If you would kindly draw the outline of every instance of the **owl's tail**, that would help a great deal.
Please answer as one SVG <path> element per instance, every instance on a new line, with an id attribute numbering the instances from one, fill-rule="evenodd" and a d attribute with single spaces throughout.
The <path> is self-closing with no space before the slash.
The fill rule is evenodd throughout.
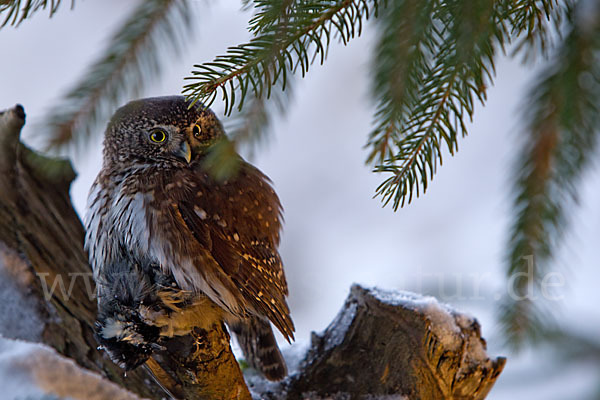
<path id="1" fill-rule="evenodd" d="M 285 361 L 279 349 L 270 323 L 266 320 L 256 317 L 243 320 L 231 325 L 231 327 L 244 354 L 246 360 L 249 365 L 263 374 L 266 379 L 273 381 L 277 381 L 283 379 L 287 374 L 287 369 Z"/>

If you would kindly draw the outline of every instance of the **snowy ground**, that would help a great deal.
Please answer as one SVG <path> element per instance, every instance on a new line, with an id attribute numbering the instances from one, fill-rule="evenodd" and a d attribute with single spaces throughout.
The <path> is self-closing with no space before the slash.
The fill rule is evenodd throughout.
<path id="1" fill-rule="evenodd" d="M 291 294 L 290 301 L 300 341 L 307 342 L 311 330 L 323 330 L 339 310 L 353 282 L 385 288 L 437 293 L 444 300 L 479 317 L 491 354 L 509 356 L 506 368 L 489 397 L 493 400 L 516 399 L 585 399 L 600 388 L 600 366 L 582 362 L 564 364 L 553 348 L 528 349 L 517 357 L 502 346 L 495 314 L 498 299 L 507 291 L 502 266 L 503 246 L 506 237 L 510 202 L 509 170 L 520 128 L 519 112 L 526 86 L 535 72 L 505 58 L 498 63 L 496 85 L 489 90 L 487 107 L 478 109 L 467 139 L 461 140 L 456 158 L 447 157 L 426 194 L 396 214 L 371 198 L 382 177 L 374 175 L 363 163 L 366 153 L 363 147 L 372 122 L 372 105 L 368 99 L 368 50 L 375 37 L 370 29 L 348 47 L 333 46 L 326 67 L 314 67 L 307 80 L 296 84 L 295 99 L 286 118 L 279 120 L 269 144 L 260 150 L 254 161 L 272 178 L 285 206 L 286 223 L 282 247 Z M 28 115 L 24 135 L 31 138 L 41 131 L 44 113 L 77 79 L 114 29 L 135 3 L 107 0 L 101 2 L 77 1 L 73 12 L 68 10 L 68 1 L 51 21 L 42 13 L 16 29 L 7 27 L 0 31 L 0 53 L 9 55 L 0 64 L 0 109 L 22 102 Z M 567 267 L 557 268 L 567 282 L 553 306 L 558 318 L 578 332 L 598 332 L 600 328 L 597 247 L 600 227 L 600 177 L 597 170 L 587 176 L 579 207 L 574 214 L 573 231 L 559 261 Z M 238 12 L 238 1 L 213 2 L 210 8 L 198 0 L 197 35 L 183 57 L 166 69 L 163 79 L 148 89 L 146 96 L 178 93 L 193 64 L 209 60 L 229 46 L 248 38 L 244 27 L 248 16 Z M 88 149 L 73 155 L 79 177 L 71 191 L 77 209 L 82 212 L 87 191 L 100 166 L 100 134 Z M 2 385 L 14 382 L 11 376 L 1 375 Z"/>
<path id="2" fill-rule="evenodd" d="M 140 398 L 96 374 L 92 373 L 77 366 L 73 361 L 58 354 L 55 350 L 44 345 L 10 339 L 0 338 L 0 377 L 2 375 L 0 399 L 41 400 L 68 399 L 79 400 L 135 400 Z"/>

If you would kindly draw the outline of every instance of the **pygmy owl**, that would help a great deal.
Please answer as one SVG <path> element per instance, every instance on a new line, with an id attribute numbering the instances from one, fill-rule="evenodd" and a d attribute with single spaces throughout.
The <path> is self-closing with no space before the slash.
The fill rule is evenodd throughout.
<path id="1" fill-rule="evenodd" d="M 133 101 L 118 110 L 109 123 L 104 138 L 103 166 L 89 193 L 85 243 L 97 285 L 98 305 L 97 338 L 115 362 L 128 369 L 141 365 L 160 345 L 161 338 L 187 334 L 195 327 L 206 328 L 216 321 L 225 321 L 236 335 L 248 362 L 271 380 L 282 379 L 286 373 L 285 363 L 277 346 L 270 323 L 277 327 L 288 341 L 293 339 L 294 328 L 286 300 L 288 289 L 278 249 L 282 219 L 280 202 L 267 177 L 256 168 L 241 159 L 239 173 L 225 181 L 215 180 L 204 163 L 210 145 L 225 138 L 223 127 L 212 111 L 200 104 L 191 106 L 182 96 L 150 98 Z"/>

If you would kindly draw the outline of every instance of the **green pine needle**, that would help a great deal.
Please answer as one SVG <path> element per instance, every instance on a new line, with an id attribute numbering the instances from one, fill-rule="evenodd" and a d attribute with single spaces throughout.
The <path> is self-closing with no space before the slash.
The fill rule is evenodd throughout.
<path id="1" fill-rule="evenodd" d="M 229 48 L 226 54 L 216 57 L 214 61 L 195 66 L 191 76 L 186 78 L 190 83 L 184 86 L 184 93 L 194 102 L 199 101 L 209 106 L 214 102 L 219 90 L 225 103 L 225 114 L 230 115 L 236 105 L 240 111 L 249 92 L 256 98 L 269 98 L 273 87 L 278 85 L 285 91 L 288 72 L 299 72 L 303 77 L 315 61 L 324 62 L 332 36 L 345 44 L 362 32 L 362 22 L 377 10 L 377 0 L 309 1 L 275 0 L 273 1 L 256 1 L 254 5 L 256 10 L 255 15 L 251 20 L 249 29 L 254 36 L 248 43 Z"/>
<path id="2" fill-rule="evenodd" d="M 502 8 L 493 0 L 474 2 L 468 0 L 438 1 L 406 0 L 391 2 L 378 19 L 379 41 L 374 66 L 373 95 L 377 103 L 375 126 L 367 146 L 371 148 L 367 162 L 376 162 L 375 171 L 391 175 L 377 188 L 376 195 L 381 196 L 385 205 L 392 202 L 394 210 L 419 196 L 420 191 L 425 192 L 442 159 L 443 146 L 453 155 L 458 148 L 458 137 L 466 135 L 466 122 L 472 118 L 476 101 L 483 103 L 486 97 L 486 88 L 491 84 L 494 71 L 494 58 L 497 47 L 501 47 L 507 39 L 507 32 L 502 19 Z"/>
<path id="3" fill-rule="evenodd" d="M 232 151 L 245 146 L 248 156 L 252 156 L 257 146 L 266 141 L 272 125 L 272 119 L 275 114 L 285 114 L 292 93 L 291 86 L 291 80 L 288 80 L 285 92 L 279 87 L 274 91 L 269 99 L 258 98 L 251 92 L 245 100 L 246 105 L 240 110 L 235 110 L 230 117 L 226 119 L 225 124 L 228 140 L 213 146 L 209 155 L 207 164 L 213 175 L 220 180 L 230 179 L 238 170 L 240 159 L 237 155 L 237 151 Z"/>
<path id="4" fill-rule="evenodd" d="M 579 20 L 574 19 L 578 14 L 576 9 L 568 15 L 569 30 L 554 58 L 547 67 L 527 100 L 525 117 L 529 119 L 529 126 L 525 133 L 523 149 L 515 160 L 515 196 L 513 208 L 513 219 L 508 246 L 507 271 L 509 278 L 519 273 L 522 278 L 514 281 L 513 294 L 505 299 L 501 318 L 508 341 L 517 346 L 526 339 L 535 337 L 535 332 L 544 330 L 538 321 L 547 320 L 537 311 L 543 307 L 544 300 L 541 286 L 569 221 L 569 212 L 576 204 L 578 183 L 596 148 L 600 126 L 600 23 L 594 19 L 585 23 L 579 11 Z M 532 304 L 531 295 L 538 297 L 538 303 Z M 523 260 L 531 256 L 531 267 Z"/>
<path id="5" fill-rule="evenodd" d="M 506 11 L 506 15 L 511 27 L 511 36 L 519 38 L 514 49 L 514 54 L 523 53 L 525 61 L 535 61 L 536 55 L 540 55 L 544 58 L 548 56 L 555 47 L 557 42 L 561 37 L 561 26 L 564 21 L 565 12 L 572 6 L 573 1 L 557 0 L 518 0 L 507 3 Z"/>
<path id="6" fill-rule="evenodd" d="M 292 93 L 292 79 L 288 77 L 285 91 L 279 86 L 271 93 L 271 97 L 267 99 L 255 97 L 254 93 L 250 92 L 245 100 L 246 105 L 240 110 L 237 108 L 225 122 L 226 130 L 230 139 L 238 145 L 243 145 L 250 148 L 248 149 L 251 155 L 257 146 L 265 142 L 270 132 L 273 116 L 278 114 L 284 115 L 288 107 Z"/>
<path id="7" fill-rule="evenodd" d="M 52 17 L 59 7 L 61 3 L 61 0 L 13 0 L 11 1 L 4 1 L 0 2 L 0 28 L 1 28 L 7 25 L 18 26 L 26 19 L 30 18 L 34 13 L 42 9 L 49 8 L 49 16 Z M 71 3 L 71 8 L 74 8 L 74 0 Z"/>
<path id="8" fill-rule="evenodd" d="M 130 98 L 138 96 L 144 86 L 148 83 L 154 81 L 160 72 L 163 56 L 163 50 L 168 49 L 177 52 L 183 44 L 187 42 L 186 38 L 192 26 L 190 19 L 191 10 L 187 0 L 149 0 L 141 2 L 112 38 L 106 50 L 98 61 L 94 63 L 72 90 L 67 93 L 59 104 L 50 110 L 46 125 L 51 130 L 45 137 L 48 141 L 48 148 L 60 148 L 77 142 L 84 143 L 94 130 L 109 119 L 117 105 Z"/>

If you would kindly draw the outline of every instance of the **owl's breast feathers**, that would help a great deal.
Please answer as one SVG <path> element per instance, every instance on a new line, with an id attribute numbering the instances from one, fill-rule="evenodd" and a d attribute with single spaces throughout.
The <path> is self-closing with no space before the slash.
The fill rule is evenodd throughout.
<path id="1" fill-rule="evenodd" d="M 86 244 L 95 273 L 126 253 L 140 262 L 159 265 L 165 273 L 171 273 L 182 290 L 207 294 L 210 299 L 234 318 L 245 318 L 255 315 L 268 318 L 288 340 L 293 337 L 294 328 L 285 298 L 288 290 L 278 249 L 282 220 L 280 203 L 267 177 L 254 167 L 244 162 L 237 176 L 229 181 L 217 182 L 195 162 L 187 168 L 167 169 L 156 167 L 146 167 L 123 177 L 122 181 L 116 182 L 100 175 L 91 191 L 86 220 Z"/>

